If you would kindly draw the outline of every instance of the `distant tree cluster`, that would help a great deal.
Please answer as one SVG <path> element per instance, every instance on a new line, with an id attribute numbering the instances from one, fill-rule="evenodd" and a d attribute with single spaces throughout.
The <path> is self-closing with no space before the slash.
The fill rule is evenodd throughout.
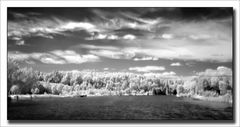
<path id="1" fill-rule="evenodd" d="M 208 96 L 215 96 L 224 95 L 228 93 L 228 94 L 232 94 L 232 77 L 230 76 L 210 76 L 212 77 L 206 76 L 200 76 L 196 77 L 191 79 L 192 80 L 185 81 L 183 86 L 184 90 L 180 90 L 182 91 L 177 93 L 188 93 L 192 95 L 197 94 L 197 95 Z"/>

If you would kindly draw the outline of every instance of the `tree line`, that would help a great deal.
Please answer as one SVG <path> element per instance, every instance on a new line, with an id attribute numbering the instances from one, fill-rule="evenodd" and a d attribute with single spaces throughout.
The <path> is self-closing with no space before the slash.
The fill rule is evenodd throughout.
<path id="1" fill-rule="evenodd" d="M 67 95 L 80 95 L 84 94 L 93 95 L 168 95 L 185 94 L 194 95 L 194 94 L 206 96 L 215 96 L 224 95 L 228 93 L 232 94 L 232 77 L 224 76 L 209 77 L 207 76 L 199 76 L 186 80 L 182 79 L 178 77 L 165 77 L 155 74 L 146 75 L 144 74 L 139 74 L 124 72 L 101 72 L 81 71 L 73 72 L 59 71 L 55 71 L 48 73 L 41 72 L 39 71 L 35 71 L 31 68 L 21 68 L 13 59 L 8 59 L 7 77 L 8 93 L 11 94 L 41 94 L 48 93 L 46 94 Z"/>

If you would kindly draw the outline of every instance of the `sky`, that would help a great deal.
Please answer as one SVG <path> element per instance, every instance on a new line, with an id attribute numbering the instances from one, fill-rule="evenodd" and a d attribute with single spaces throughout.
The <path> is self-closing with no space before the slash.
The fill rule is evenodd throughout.
<path id="1" fill-rule="evenodd" d="M 64 71 L 79 70 L 88 70 L 118 72 L 151 73 L 160 73 L 168 75 L 190 76 L 210 69 L 224 68 L 232 69 L 233 55 L 232 24 L 233 12 L 232 8 L 173 8 L 167 7 L 145 8 L 146 7 L 138 8 L 80 8 L 8 8 L 8 38 L 7 43 L 8 53 L 8 57 L 17 60 L 21 66 L 27 67 L 31 67 L 36 70 L 47 72 L 58 70 Z"/>

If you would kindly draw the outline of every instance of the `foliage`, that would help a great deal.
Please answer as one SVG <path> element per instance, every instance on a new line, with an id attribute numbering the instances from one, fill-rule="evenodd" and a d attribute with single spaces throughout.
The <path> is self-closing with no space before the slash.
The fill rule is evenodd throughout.
<path id="1" fill-rule="evenodd" d="M 19 93 L 24 94 L 29 94 L 31 93 L 31 89 L 33 85 L 36 85 L 38 79 L 37 74 L 32 68 L 20 68 L 18 64 L 16 64 L 16 62 L 10 59 L 8 59 L 8 72 L 7 70 L 8 91 L 11 90 L 8 88 L 12 88 L 13 85 L 18 85 L 21 92 Z"/>
<path id="2" fill-rule="evenodd" d="M 184 80 L 180 78 L 174 77 L 175 78 L 163 77 L 162 75 L 152 74 L 140 74 L 121 72 L 93 72 L 85 71 L 73 72 L 55 71 L 48 73 L 34 71 L 30 68 L 21 68 L 15 61 L 8 59 L 8 90 L 10 94 L 43 94 L 45 93 L 59 95 L 80 95 L 84 94 L 97 95 L 150 95 L 148 94 L 157 95 L 173 95 L 180 94 L 209 96 L 215 96 L 224 95 L 232 91 L 232 77 L 218 76 L 212 76 L 212 77 L 200 75 L 189 79 Z"/>

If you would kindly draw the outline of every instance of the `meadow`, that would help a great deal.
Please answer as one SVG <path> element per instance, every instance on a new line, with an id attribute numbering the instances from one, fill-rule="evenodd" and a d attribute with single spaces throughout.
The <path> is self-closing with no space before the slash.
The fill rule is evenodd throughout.
<path id="1" fill-rule="evenodd" d="M 195 100 L 188 98 L 178 98 L 174 96 L 91 96 L 93 97 L 82 98 L 78 98 L 68 97 L 62 98 L 58 97 L 52 98 L 36 98 L 32 100 L 20 100 L 16 102 L 12 101 L 8 104 L 8 119 L 11 120 L 223 120 L 231 122 L 233 119 L 233 110 L 232 105 L 228 103 L 210 102 Z"/>

